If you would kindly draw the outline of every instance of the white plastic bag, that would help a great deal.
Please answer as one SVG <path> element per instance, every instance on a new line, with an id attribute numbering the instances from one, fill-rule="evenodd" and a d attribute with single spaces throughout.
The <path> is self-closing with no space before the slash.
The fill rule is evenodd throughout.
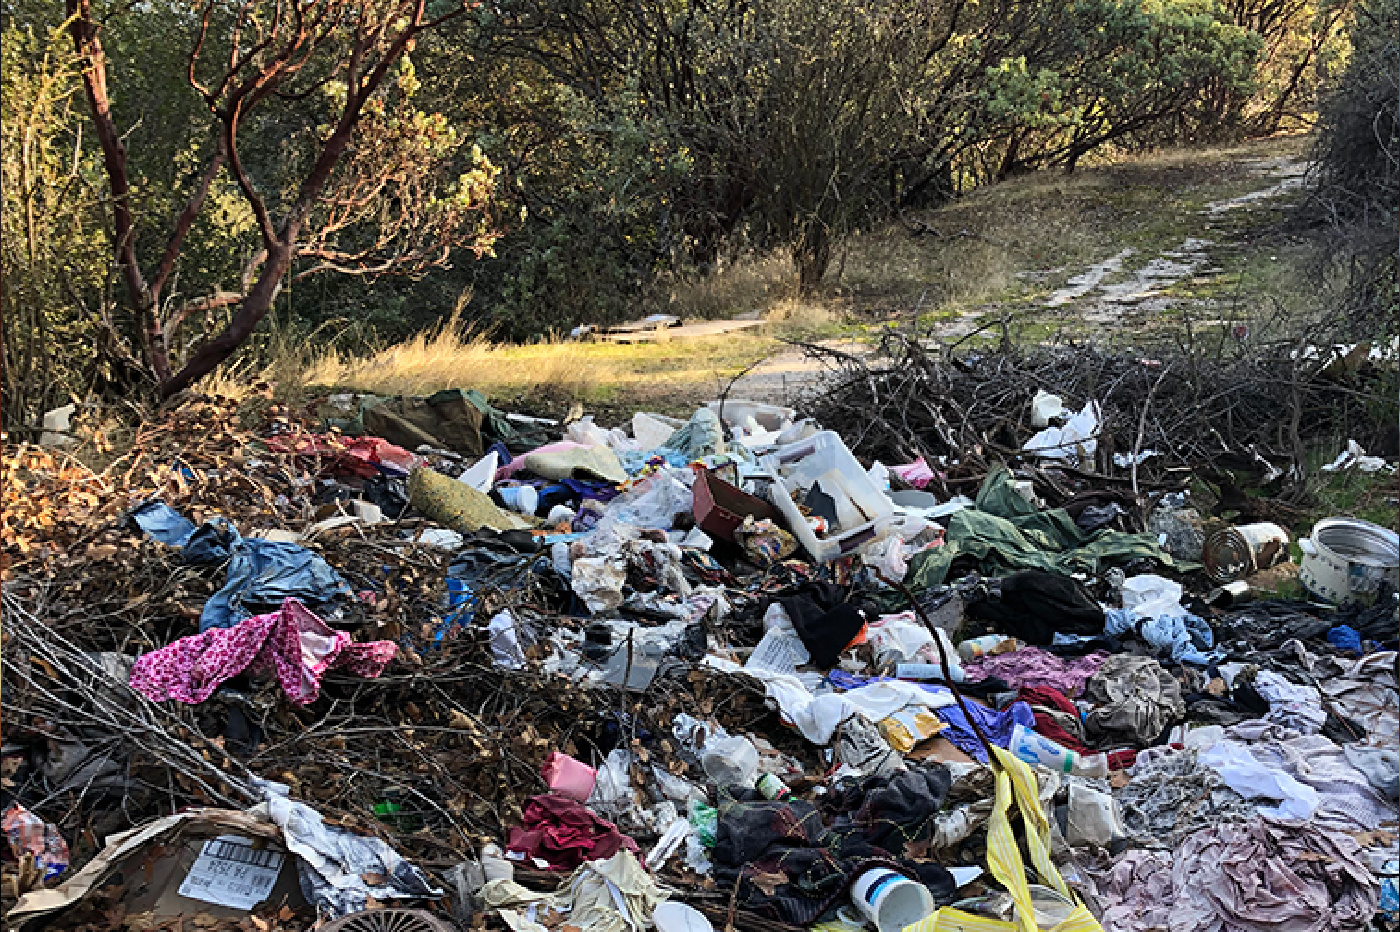
<path id="1" fill-rule="evenodd" d="M 571 587 L 583 600 L 593 614 L 615 610 L 623 601 L 622 589 L 626 578 L 626 560 L 619 555 L 612 557 L 583 557 L 573 561 L 571 571 Z"/>
<path id="2" fill-rule="evenodd" d="M 1048 427 L 1031 437 L 1022 448 L 1025 453 L 1045 458 L 1075 463 L 1079 461 L 1081 453 L 1086 460 L 1091 460 L 1096 452 L 1100 417 L 1099 404 L 1095 401 L 1090 401 L 1078 412 L 1070 416 L 1062 428 Z"/>
<path id="3" fill-rule="evenodd" d="M 700 755 L 702 766 L 708 776 L 719 786 L 753 786 L 757 777 L 759 761 L 758 752 L 752 742 L 741 736 L 713 735 L 705 744 Z"/>
<path id="4" fill-rule="evenodd" d="M 1038 390 L 1032 401 L 1031 426 L 1038 428 L 1043 428 L 1048 426 L 1051 419 L 1064 417 L 1068 413 L 1060 396 L 1049 393 L 1043 390 Z"/>
<path id="5" fill-rule="evenodd" d="M 612 500 L 606 508 L 605 516 L 618 522 L 640 528 L 656 528 L 668 530 L 672 527 L 676 515 L 690 512 L 693 506 L 693 494 L 690 488 L 669 469 L 663 469 L 639 482 L 632 489 Z"/>

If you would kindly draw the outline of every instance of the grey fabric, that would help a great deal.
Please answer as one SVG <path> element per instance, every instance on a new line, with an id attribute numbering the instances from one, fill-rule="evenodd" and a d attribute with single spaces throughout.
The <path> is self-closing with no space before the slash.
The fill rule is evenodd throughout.
<path id="1" fill-rule="evenodd" d="M 1169 926 L 1170 932 L 1356 932 L 1366 927 L 1376 913 L 1380 885 L 1366 864 L 1360 845 L 1346 833 L 1326 830 L 1312 823 L 1291 823 L 1263 816 L 1248 823 L 1224 825 L 1192 834 L 1175 854 L 1172 876 L 1175 900 Z"/>
<path id="2" fill-rule="evenodd" d="M 1187 836 L 1197 831 L 1227 822 L 1247 821 L 1255 818 L 1257 806 L 1224 784 L 1216 770 L 1198 765 L 1195 749 L 1141 755 L 1131 771 L 1132 781 L 1114 792 L 1128 837 L 1133 845 L 1148 848 L 1174 848 Z"/>
<path id="3" fill-rule="evenodd" d="M 1348 745 L 1343 748 L 1347 760 L 1366 776 L 1371 785 L 1392 801 L 1396 801 L 1400 796 L 1400 756 L 1396 751 L 1386 748 L 1374 748 L 1357 745 Z"/>
<path id="4" fill-rule="evenodd" d="M 1372 830 L 1397 817 L 1396 807 L 1375 788 L 1364 774 L 1350 763 L 1341 747 L 1322 735 L 1302 735 L 1290 729 L 1262 721 L 1250 721 L 1226 729 L 1225 738 L 1246 743 L 1251 754 L 1263 765 L 1283 772 L 1316 790 L 1322 799 L 1312 821 L 1315 825 L 1343 831 Z"/>
<path id="5" fill-rule="evenodd" d="M 1178 682 L 1153 658 L 1118 654 L 1108 659 L 1086 685 L 1085 696 L 1097 706 L 1085 717 L 1086 732 L 1092 742 L 1103 748 L 1129 746 L 1142 748 L 1153 743 L 1166 727 L 1184 716 L 1185 708 Z"/>

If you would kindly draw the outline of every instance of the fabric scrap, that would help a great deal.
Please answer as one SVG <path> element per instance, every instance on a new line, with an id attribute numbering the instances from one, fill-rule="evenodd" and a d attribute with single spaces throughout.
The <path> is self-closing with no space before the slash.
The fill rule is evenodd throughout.
<path id="1" fill-rule="evenodd" d="M 295 598 L 288 598 L 279 611 L 249 618 L 230 628 L 212 628 L 141 656 L 135 662 L 129 680 L 130 687 L 155 702 L 171 700 L 192 704 L 205 702 L 223 682 L 247 670 L 256 672 L 271 668 L 291 702 L 305 706 L 318 698 L 322 676 L 328 669 L 343 668 L 358 676 L 377 677 L 396 653 L 396 645 L 390 641 L 355 643 L 348 632 L 333 630 Z"/>
<path id="2" fill-rule="evenodd" d="M 1088 680 L 1098 672 L 1109 656 L 1106 652 L 1098 652 L 1067 660 L 1035 647 L 1024 647 L 1012 652 L 976 658 L 964 665 L 965 679 L 972 684 L 993 676 L 1002 680 L 1014 688 L 1048 688 L 1072 698 L 1081 695 Z"/>
<path id="3" fill-rule="evenodd" d="M 624 848 L 636 855 L 639 851 L 636 842 L 629 836 L 624 835 L 611 823 L 599 817 L 576 800 L 553 794 L 544 794 L 530 798 L 523 807 L 522 824 L 511 828 L 507 847 L 508 851 L 544 861 L 554 870 L 574 870 L 586 861 L 609 858 Z"/>
<path id="4" fill-rule="evenodd" d="M 1167 726 L 1181 718 L 1186 712 L 1179 683 L 1153 658 L 1128 655 L 1117 655 L 1107 659 L 1085 686 L 1085 696 L 1097 706 L 1085 718 L 1086 733 L 1090 740 L 1103 747 L 1133 746 L 1141 748 L 1153 744 Z"/>
<path id="5" fill-rule="evenodd" d="M 1175 856 L 1172 876 L 1175 899 L 1169 929 L 1173 932 L 1351 932 L 1367 927 L 1376 912 L 1380 885 L 1366 863 L 1360 844 L 1347 834 L 1323 829 L 1314 824 L 1291 822 L 1264 816 L 1255 820 L 1205 829 L 1187 838 Z"/>

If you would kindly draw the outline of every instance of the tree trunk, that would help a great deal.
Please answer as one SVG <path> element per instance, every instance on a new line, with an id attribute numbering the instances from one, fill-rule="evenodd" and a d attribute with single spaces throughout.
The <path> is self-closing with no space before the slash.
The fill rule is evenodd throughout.
<path id="1" fill-rule="evenodd" d="M 805 295 L 815 292 L 820 285 L 830 264 L 832 244 L 827 226 L 819 220 L 813 220 L 807 224 L 793 250 L 794 262 L 798 271 L 799 291 Z"/>
<path id="2" fill-rule="evenodd" d="M 241 303 L 238 310 L 221 333 L 200 345 L 182 369 L 159 385 L 159 394 L 163 400 L 183 390 L 214 370 L 222 361 L 232 355 L 255 329 L 271 308 L 292 260 L 293 248 L 280 241 L 269 253 L 261 274 Z"/>

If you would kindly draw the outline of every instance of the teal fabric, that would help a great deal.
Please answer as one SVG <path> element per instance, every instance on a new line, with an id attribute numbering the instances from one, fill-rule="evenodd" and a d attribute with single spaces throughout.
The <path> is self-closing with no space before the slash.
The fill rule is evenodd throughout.
<path id="1" fill-rule="evenodd" d="M 971 556 L 985 576 L 999 576 L 1020 570 L 1035 569 L 1070 575 L 1079 572 L 1095 574 L 1112 565 L 1140 558 L 1153 559 L 1170 568 L 1191 569 L 1178 563 L 1148 535 L 1105 530 L 1085 534 L 1064 509 L 1038 510 L 1015 490 L 1008 470 L 999 466 L 988 475 L 977 495 L 975 509 L 965 509 L 948 517 L 946 544 L 912 556 L 904 583 L 915 591 L 943 584 L 956 557 Z"/>

